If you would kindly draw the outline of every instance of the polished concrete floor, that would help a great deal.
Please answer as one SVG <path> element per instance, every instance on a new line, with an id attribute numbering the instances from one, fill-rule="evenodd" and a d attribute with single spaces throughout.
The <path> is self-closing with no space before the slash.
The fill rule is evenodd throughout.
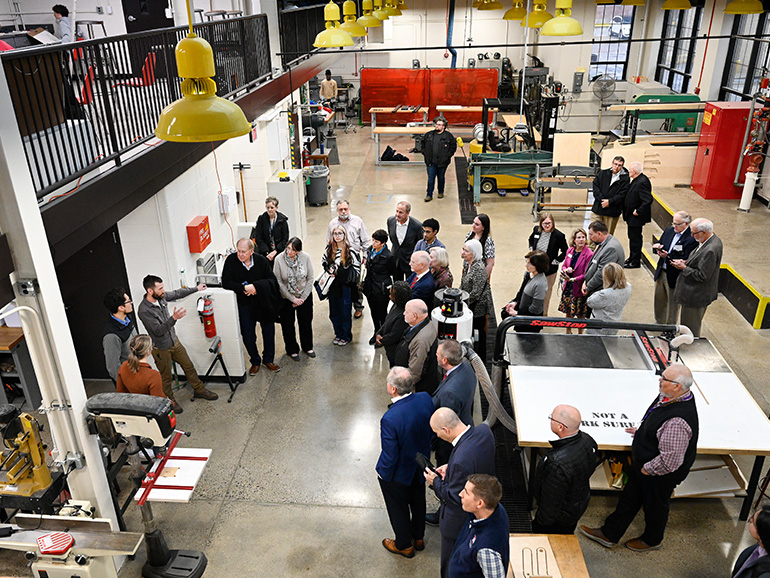
<path id="1" fill-rule="evenodd" d="M 295 361 L 279 354 L 280 374 L 263 371 L 240 387 L 233 403 L 188 401 L 185 392 L 179 395 L 186 409 L 178 424 L 193 433 L 184 446 L 214 448 L 212 457 L 190 504 L 156 504 L 153 509 L 171 547 L 204 550 L 209 558 L 208 576 L 355 577 L 438 576 L 440 540 L 438 528 L 427 528 L 426 550 L 410 560 L 388 554 L 381 546 L 381 539 L 392 535 L 373 469 L 379 453 L 379 419 L 390 401 L 384 389 L 387 364 L 383 354 L 366 345 L 373 329 L 369 316 L 354 321 L 354 341 L 346 347 L 333 346 L 327 304 L 316 302 L 314 325 L 318 358 Z M 738 552 L 750 542 L 746 524 L 737 520 L 741 499 L 678 500 L 673 504 L 667 536 L 661 550 L 640 555 L 621 547 L 609 550 L 579 537 L 591 576 L 599 578 L 626 575 L 680 577 L 728 576 Z M 469 226 L 460 224 L 454 171 L 448 171 L 447 198 L 423 203 L 425 172 L 421 165 L 374 168 L 372 142 L 368 129 L 337 137 L 342 164 L 332 167 L 332 196 L 350 199 L 352 212 L 364 218 L 370 233 L 384 226 L 399 200 L 411 201 L 415 218 L 437 217 L 441 224 L 440 238 L 448 247 L 456 280 L 460 278 L 460 247 Z M 715 343 L 766 413 L 770 408 L 767 380 L 770 333 L 754 330 L 722 296 L 708 309 L 704 334 Z M 527 238 L 532 230 L 531 199 L 512 193 L 505 198 L 485 195 L 478 211 L 490 214 L 497 253 L 492 285 L 497 310 L 514 295 L 523 273 Z M 725 243 L 725 259 L 735 266 L 740 259 L 758 287 L 770 287 L 770 277 L 757 236 L 768 214 L 759 204 L 746 220 L 754 232 L 753 242 L 735 225 L 720 227 L 721 219 L 733 218 L 730 207 L 722 207 L 716 230 Z M 625 319 L 636 321 L 652 320 L 652 278 L 644 269 L 628 272 L 634 291 Z M 309 207 L 307 250 L 319 264 L 331 207 Z M 695 216 L 710 216 L 711 207 L 692 192 L 678 190 L 657 191 L 676 208 L 690 208 Z M 614 506 L 615 496 L 595 495 L 582 521 L 598 525 Z M 2 552 L 0 574 L 30 575 L 19 555 Z M 558 213 L 556 227 L 566 232 L 584 224 L 583 214 Z M 122 578 L 140 577 L 144 553 L 123 567 Z M 131 530 L 142 531 L 139 513 L 133 506 L 126 517 Z M 395 139 L 392 146 L 408 156 L 409 139 Z M 625 538 L 640 534 L 640 516 Z M 752 460 L 738 458 L 747 477 Z M 623 224 L 617 235 L 627 245 Z M 222 395 L 225 385 L 211 386 Z"/>

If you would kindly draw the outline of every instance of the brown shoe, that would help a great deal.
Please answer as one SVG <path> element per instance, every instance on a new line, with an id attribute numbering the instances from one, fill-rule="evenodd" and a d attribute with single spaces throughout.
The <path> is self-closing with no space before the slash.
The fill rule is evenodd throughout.
<path id="1" fill-rule="evenodd" d="M 249 370 L 249 375 L 255 375 L 259 372 L 260 368 L 260 365 L 252 365 Z"/>
<path id="2" fill-rule="evenodd" d="M 363 317 L 363 311 L 359 310 L 356 310 L 354 314 L 354 318 L 359 319 Z"/>
<path id="3" fill-rule="evenodd" d="M 263 363 L 264 366 L 268 369 L 274 372 L 278 372 L 281 368 L 277 364 L 270 362 L 272 363 Z"/>
<path id="4" fill-rule="evenodd" d="M 415 550 L 418 551 L 422 551 L 425 549 L 425 545 L 424 540 L 420 539 L 418 540 L 413 540 L 413 545 Z"/>
<path id="5" fill-rule="evenodd" d="M 207 389 L 203 388 L 195 391 L 193 397 L 196 398 L 200 398 L 213 401 L 218 399 L 218 395 Z"/>
<path id="6" fill-rule="evenodd" d="M 407 558 L 413 558 L 415 555 L 414 551 L 415 549 L 412 545 L 406 549 L 402 550 L 398 549 L 395 544 L 395 540 L 386 538 L 381 541 L 383 545 L 389 552 L 403 556 Z"/>
<path id="7" fill-rule="evenodd" d="M 646 543 L 640 538 L 636 538 L 634 539 L 628 540 L 625 544 L 626 547 L 631 550 L 637 552 L 643 552 L 660 549 L 660 544 L 651 546 Z"/>
<path id="8" fill-rule="evenodd" d="M 610 548 L 614 547 L 616 544 L 608 539 L 602 532 L 601 528 L 591 528 L 582 524 L 579 528 L 581 532 L 587 537 L 592 540 L 600 544 L 605 547 Z"/>

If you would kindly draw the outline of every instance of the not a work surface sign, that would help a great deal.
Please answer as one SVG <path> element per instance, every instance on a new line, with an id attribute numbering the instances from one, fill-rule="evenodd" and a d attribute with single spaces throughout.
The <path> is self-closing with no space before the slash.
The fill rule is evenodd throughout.
<path id="1" fill-rule="evenodd" d="M 616 448 L 623 447 L 630 448 L 632 438 L 624 429 L 638 426 L 646 411 L 658 394 L 658 377 L 650 370 L 531 367 L 511 366 L 511 382 L 520 444 L 546 447 L 555 436 L 551 431 L 548 417 L 556 405 L 565 404 L 575 406 L 581 412 L 582 422 L 581 428 L 592 436 L 600 447 Z M 694 376 L 698 387 L 693 387 L 700 422 L 699 451 L 707 453 L 737 452 L 770 454 L 770 422 L 735 375 L 729 372 L 696 372 Z"/>

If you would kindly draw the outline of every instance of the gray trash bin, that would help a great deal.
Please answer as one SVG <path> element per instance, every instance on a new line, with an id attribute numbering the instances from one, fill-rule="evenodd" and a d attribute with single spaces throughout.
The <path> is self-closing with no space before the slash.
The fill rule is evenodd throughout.
<path id="1" fill-rule="evenodd" d="M 328 182 L 330 171 L 328 167 L 321 165 L 304 167 L 303 171 L 303 175 L 306 181 L 307 198 L 306 196 L 307 203 L 314 206 L 325 205 L 328 203 L 328 191 L 329 187 Z"/>

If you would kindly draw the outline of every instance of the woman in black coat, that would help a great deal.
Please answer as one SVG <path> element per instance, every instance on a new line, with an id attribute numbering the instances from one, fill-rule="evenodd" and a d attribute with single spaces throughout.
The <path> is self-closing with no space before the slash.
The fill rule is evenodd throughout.
<path id="1" fill-rule="evenodd" d="M 753 514 L 748 523 L 750 536 L 758 542 L 743 550 L 737 560 L 731 574 L 731 578 L 770 578 L 770 556 L 768 556 L 765 544 L 770 545 L 770 506 L 766 505 Z"/>
<path id="2" fill-rule="evenodd" d="M 255 227 L 252 230 L 251 236 L 256 245 L 256 252 L 266 257 L 272 266 L 274 260 L 277 255 L 285 250 L 289 239 L 289 233 L 288 218 L 283 214 L 277 211 L 279 203 L 278 199 L 272 196 L 268 196 L 265 203 L 266 211 L 258 217 Z"/>
<path id="3" fill-rule="evenodd" d="M 540 214 L 539 224 L 534 227 L 528 242 L 530 251 L 540 250 L 546 253 L 549 259 L 550 265 L 546 274 L 547 288 L 544 304 L 543 316 L 548 316 L 549 305 L 560 263 L 564 261 L 568 247 L 565 235 L 555 227 L 555 221 L 551 212 L 545 212 Z"/>
<path id="4" fill-rule="evenodd" d="M 377 330 L 383 325 L 386 318 L 389 301 L 389 289 L 392 284 L 392 275 L 395 271 L 395 261 L 387 246 L 388 235 L 386 231 L 379 229 L 372 234 L 372 245 L 366 256 L 366 272 L 363 283 L 363 292 L 368 301 L 374 328 L 374 333 L 369 342 L 370 346 L 375 344 Z"/>
<path id="5" fill-rule="evenodd" d="M 412 292 L 409 284 L 404 281 L 395 281 L 390 290 L 390 299 L 393 304 L 383 324 L 376 333 L 375 338 L 376 343 L 375 348 L 384 347 L 390 366 L 393 367 L 395 360 L 395 352 L 404 334 L 409 327 L 404 318 L 404 311 L 406 303 L 412 299 Z"/>

